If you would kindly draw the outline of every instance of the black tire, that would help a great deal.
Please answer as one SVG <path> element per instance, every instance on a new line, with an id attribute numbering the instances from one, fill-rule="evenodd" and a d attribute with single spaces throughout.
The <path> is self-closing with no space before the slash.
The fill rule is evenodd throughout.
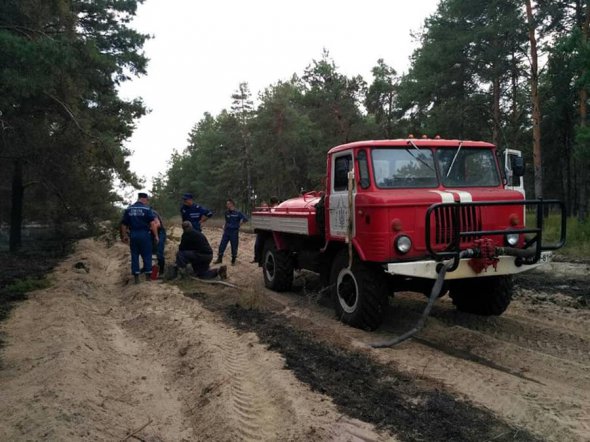
<path id="1" fill-rule="evenodd" d="M 265 242 L 262 260 L 262 267 L 265 285 L 269 289 L 279 292 L 288 291 L 292 288 L 294 269 L 294 264 L 289 252 L 284 250 L 278 251 L 271 237 Z"/>
<path id="2" fill-rule="evenodd" d="M 513 284 L 511 276 L 497 276 L 489 277 L 457 280 L 451 282 L 449 294 L 458 310 L 464 312 L 487 316 L 493 315 L 498 316 L 502 314 L 507 308 L 511 302 L 513 291 Z"/>
<path id="3" fill-rule="evenodd" d="M 330 278 L 332 296 L 337 317 L 343 322 L 351 326 L 367 330 L 375 330 L 381 325 L 388 303 L 389 285 L 383 270 L 361 262 L 357 258 L 353 259 L 352 269 L 348 269 L 348 263 L 349 259 L 347 250 L 343 250 L 336 255 L 333 263 Z"/>

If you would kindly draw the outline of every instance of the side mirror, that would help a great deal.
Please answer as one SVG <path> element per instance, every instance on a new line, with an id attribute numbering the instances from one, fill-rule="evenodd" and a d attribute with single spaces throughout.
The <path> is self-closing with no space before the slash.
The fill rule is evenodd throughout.
<path id="1" fill-rule="evenodd" d="M 521 177 L 524 176 L 525 172 L 525 163 L 523 157 L 513 156 L 511 158 L 511 167 L 513 174 L 513 176 L 517 177 Z"/>

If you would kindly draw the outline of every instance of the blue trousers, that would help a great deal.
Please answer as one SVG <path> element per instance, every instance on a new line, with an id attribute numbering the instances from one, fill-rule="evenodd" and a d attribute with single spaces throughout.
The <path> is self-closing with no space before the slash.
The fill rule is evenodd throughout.
<path id="1" fill-rule="evenodd" d="M 232 259 L 236 259 L 238 251 L 239 237 L 239 229 L 231 230 L 225 229 L 219 247 L 218 256 L 222 258 L 226 248 L 229 241 L 231 244 L 231 249 Z"/>
<path id="2" fill-rule="evenodd" d="M 131 271 L 133 275 L 141 273 L 139 265 L 139 256 L 141 255 L 143 263 L 143 273 L 151 273 L 152 267 L 152 241 L 150 232 L 146 230 L 147 231 L 130 231 L 130 238 L 131 262 Z"/>

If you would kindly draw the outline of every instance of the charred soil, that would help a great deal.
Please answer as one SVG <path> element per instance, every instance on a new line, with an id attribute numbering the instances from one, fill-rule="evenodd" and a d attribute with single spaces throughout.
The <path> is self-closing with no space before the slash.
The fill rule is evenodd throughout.
<path id="1" fill-rule="evenodd" d="M 200 300 L 210 310 L 221 312 L 228 323 L 244 332 L 255 332 L 262 343 L 267 344 L 269 350 L 276 351 L 285 357 L 285 366 L 294 372 L 298 379 L 311 386 L 314 390 L 331 397 L 341 412 L 355 418 L 371 423 L 395 433 L 400 440 L 470 441 L 474 440 L 523 441 L 540 440 L 525 430 L 510 426 L 488 411 L 453 396 L 425 382 L 378 363 L 362 351 L 353 352 L 306 331 L 300 329 L 283 316 L 259 309 L 245 309 L 236 304 L 228 304 L 215 297 L 200 293 L 192 293 L 191 297 Z"/>

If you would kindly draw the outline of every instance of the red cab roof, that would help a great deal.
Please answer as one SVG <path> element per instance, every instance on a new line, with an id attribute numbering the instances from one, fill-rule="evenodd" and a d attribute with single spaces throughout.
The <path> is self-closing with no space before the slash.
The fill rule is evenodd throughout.
<path id="1" fill-rule="evenodd" d="M 330 154 L 349 149 L 364 147 L 412 147 L 412 142 L 418 147 L 458 147 L 461 142 L 463 147 L 488 148 L 496 147 L 492 144 L 487 142 L 478 141 L 437 139 L 411 138 L 410 139 L 376 140 L 358 141 L 337 146 L 330 149 L 328 153 Z"/>

